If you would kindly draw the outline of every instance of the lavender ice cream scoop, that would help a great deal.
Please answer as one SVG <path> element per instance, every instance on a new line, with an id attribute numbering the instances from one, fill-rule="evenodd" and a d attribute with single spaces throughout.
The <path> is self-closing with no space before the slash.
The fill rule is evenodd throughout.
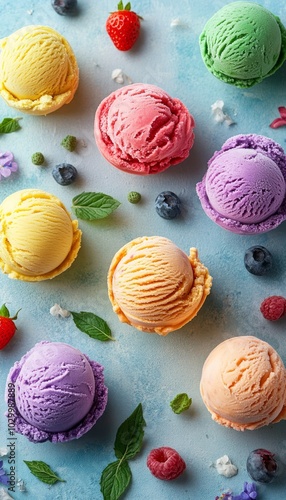
<path id="1" fill-rule="evenodd" d="M 203 209 L 210 218 L 220 226 L 237 234 L 257 234 L 269 231 L 275 228 L 286 219 L 286 157 L 282 147 L 271 139 L 260 135 L 249 134 L 235 136 L 227 140 L 219 151 L 215 153 L 208 163 L 208 169 L 201 182 L 197 184 L 197 192 Z"/>
<path id="2" fill-rule="evenodd" d="M 37 344 L 20 359 L 11 369 L 8 375 L 6 387 L 6 399 L 9 410 L 7 415 L 11 418 L 11 407 L 15 421 L 15 431 L 27 436 L 30 441 L 41 442 L 49 440 L 53 442 L 63 442 L 80 437 L 90 429 L 104 412 L 107 401 L 107 389 L 104 384 L 103 367 L 97 363 L 91 360 L 77 349 L 65 343 L 44 341 Z"/>

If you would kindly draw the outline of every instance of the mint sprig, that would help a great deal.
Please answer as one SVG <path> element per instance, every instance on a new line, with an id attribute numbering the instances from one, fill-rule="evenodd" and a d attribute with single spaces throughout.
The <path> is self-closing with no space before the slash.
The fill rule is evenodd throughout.
<path id="1" fill-rule="evenodd" d="M 31 473 L 41 481 L 48 484 L 52 485 L 59 481 L 60 482 L 64 482 L 66 481 L 62 479 L 57 476 L 52 470 L 49 465 L 42 461 L 25 461 L 24 459 L 24 463 L 29 467 Z"/>
<path id="2" fill-rule="evenodd" d="M 174 413 L 179 414 L 183 412 L 184 411 L 188 410 L 192 403 L 192 398 L 188 398 L 190 397 L 185 393 L 181 393 L 177 395 L 176 395 L 174 399 L 170 402 L 170 405 Z"/>
<path id="3" fill-rule="evenodd" d="M 121 496 L 128 486 L 131 480 L 132 476 L 131 470 L 127 461 L 133 457 L 141 450 L 144 434 L 144 430 L 143 429 L 146 424 L 143 415 L 143 410 L 141 402 L 133 412 L 119 427 L 115 439 L 114 448 L 115 456 L 119 459 L 116 461 L 111 463 L 103 470 L 100 482 L 101 490 L 104 500 L 116 500 Z"/>
<path id="4" fill-rule="evenodd" d="M 19 120 L 22 118 L 4 118 L 0 124 L 0 134 L 5 133 L 11 133 L 16 131 L 20 129 Z"/>
<path id="5" fill-rule="evenodd" d="M 102 341 L 114 340 L 110 329 L 106 321 L 101 318 L 93 313 L 89 312 L 82 311 L 78 313 L 71 311 L 72 316 L 75 324 L 77 328 L 88 335 L 92 338 Z"/>
<path id="6" fill-rule="evenodd" d="M 72 198 L 72 208 L 78 218 L 85 220 L 92 220 L 101 219 L 106 217 L 119 207 L 120 202 L 110 196 L 103 193 L 89 192 L 84 192 Z"/>
<path id="7" fill-rule="evenodd" d="M 117 461 L 111 463 L 106 467 L 102 473 L 101 480 L 101 491 L 103 495 L 104 500 L 117 500 L 124 492 L 128 486 L 131 480 L 132 474 L 128 462 L 126 461 L 117 460 Z"/>
<path id="8" fill-rule="evenodd" d="M 124 421 L 118 429 L 114 445 L 115 456 L 119 459 L 127 460 L 132 458 L 141 450 L 144 434 L 143 427 L 146 425 L 143 416 L 142 404 L 139 404 L 132 414 Z"/>

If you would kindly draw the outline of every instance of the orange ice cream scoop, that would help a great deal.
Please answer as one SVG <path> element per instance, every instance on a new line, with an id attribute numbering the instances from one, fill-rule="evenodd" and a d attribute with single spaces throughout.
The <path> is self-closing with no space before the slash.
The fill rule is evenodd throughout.
<path id="1" fill-rule="evenodd" d="M 56 196 L 37 189 L 26 189 L 15 192 L 3 200 L 0 206 L 0 269 L 11 278 L 27 281 L 39 281 L 53 278 L 60 274 L 71 266 L 77 256 L 81 243 L 81 232 L 78 228 L 78 220 L 72 220 L 69 213 L 63 204 Z"/>
<path id="2" fill-rule="evenodd" d="M 256 429 L 269 424 L 274 423 L 286 418 L 286 371 L 283 363 L 277 352 L 267 343 L 253 336 L 241 336 L 228 339 L 217 346 L 208 356 L 203 367 L 200 386 L 202 398 L 213 419 L 220 424 L 240 431 Z"/>
<path id="3" fill-rule="evenodd" d="M 72 100 L 77 89 L 79 80 L 79 72 L 76 58 L 72 49 L 68 42 L 61 34 L 49 27 L 38 25 L 30 25 L 22 28 L 0 41 L 0 94 L 8 105 L 20 111 L 35 115 L 45 115 L 58 109 Z"/>
<path id="4" fill-rule="evenodd" d="M 191 248 L 189 257 L 171 241 L 165 237 L 154 236 L 152 237 L 141 237 L 133 240 L 121 248 L 115 255 L 110 266 L 108 276 L 108 288 L 109 296 L 114 311 L 122 322 L 125 322 L 140 330 L 161 335 L 165 335 L 180 328 L 190 321 L 198 313 L 211 289 L 212 279 L 207 268 L 199 261 L 197 249 Z"/>

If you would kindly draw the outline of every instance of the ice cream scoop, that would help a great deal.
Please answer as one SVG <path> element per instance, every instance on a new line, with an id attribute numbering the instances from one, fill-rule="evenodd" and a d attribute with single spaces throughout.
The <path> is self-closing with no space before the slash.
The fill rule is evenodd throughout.
<path id="1" fill-rule="evenodd" d="M 125 86 L 112 93 L 102 101 L 96 111 L 94 128 L 95 138 L 99 150 L 109 163 L 123 171 L 135 174 L 143 175 L 160 173 L 172 165 L 176 165 L 187 158 L 194 141 L 194 119 L 186 107 L 179 99 L 170 97 L 165 91 L 155 85 L 139 83 Z"/>
<path id="2" fill-rule="evenodd" d="M 53 278 L 69 268 L 77 256 L 81 243 L 81 232 L 78 228 L 78 220 L 72 220 L 67 210 L 61 201 L 55 196 L 44 191 L 36 189 L 26 189 L 15 192 L 3 200 L 0 206 L 0 268 L 11 278 L 27 281 L 39 281 Z"/>
<path id="3" fill-rule="evenodd" d="M 245 88 L 253 86 L 272 74 L 282 65 L 286 58 L 286 30 L 279 18 L 260 5 L 250 2 L 237 1 L 225 5 L 208 20 L 200 36 L 200 47 L 203 60 L 206 66 L 214 76 L 225 82 L 241 88 Z"/>
<path id="4" fill-rule="evenodd" d="M 253 336 L 237 336 L 229 339 L 221 343 L 211 351 L 203 366 L 200 387 L 202 398 L 213 419 L 220 424 L 240 431 L 256 429 L 269 424 L 274 423 L 286 418 L 286 370 L 280 357 L 271 345 Z"/>
<path id="5" fill-rule="evenodd" d="M 210 291 L 212 280 L 207 268 L 200 262 L 196 248 L 191 248 L 189 257 L 169 239 L 157 236 L 151 237 L 139 237 L 126 244 L 113 257 L 108 274 L 108 288 L 109 296 L 114 311 L 118 316 L 120 320 L 140 330 L 151 333 L 156 333 L 163 336 L 182 327 L 197 315 Z"/>
<path id="6" fill-rule="evenodd" d="M 89 431 L 103 413 L 107 403 L 107 389 L 104 383 L 103 368 L 99 363 L 91 360 L 77 349 L 65 343 L 43 341 L 38 343 L 10 368 L 6 384 L 6 400 L 9 409 L 7 413 L 8 419 L 12 409 L 15 431 L 27 437 L 32 442 L 43 442 L 48 440 L 52 442 L 64 442 L 78 438 Z"/>
<path id="7" fill-rule="evenodd" d="M 209 161 L 207 171 L 201 182 L 197 183 L 197 192 L 203 209 L 210 218 L 223 228 L 238 234 L 257 234 L 269 231 L 275 228 L 286 219 L 286 156 L 281 146 L 270 138 L 254 134 L 238 135 L 230 138 L 224 143 L 220 151 L 217 151 Z"/>
<path id="8" fill-rule="evenodd" d="M 72 100 L 77 89 L 79 80 L 79 72 L 75 54 L 66 39 L 59 33 L 50 27 L 38 25 L 24 27 L 1 40 L 0 65 L 0 93 L 8 105 L 22 112 L 37 115 L 45 115 L 58 109 Z"/>

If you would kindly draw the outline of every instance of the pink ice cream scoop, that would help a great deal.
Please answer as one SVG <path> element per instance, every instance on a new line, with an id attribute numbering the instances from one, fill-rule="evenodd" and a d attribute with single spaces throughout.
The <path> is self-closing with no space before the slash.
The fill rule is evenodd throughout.
<path id="1" fill-rule="evenodd" d="M 104 384 L 103 367 L 90 359 L 79 350 L 65 343 L 44 341 L 37 344 L 22 357 L 20 361 L 15 363 L 9 373 L 6 386 L 6 398 L 9 408 L 13 408 L 13 415 L 15 419 L 15 431 L 26 436 L 33 442 L 41 442 L 49 440 L 53 442 L 63 442 L 80 437 L 90 429 L 104 412 L 107 401 L 107 389 Z"/>
<path id="2" fill-rule="evenodd" d="M 140 83 L 126 86 L 112 93 L 103 100 L 96 111 L 94 129 L 96 143 L 101 153 L 109 163 L 121 170 L 130 173 L 143 175 L 160 173 L 172 165 L 176 165 L 187 158 L 194 141 L 194 119 L 184 104 L 178 99 L 170 97 L 165 91 L 154 85 Z"/>
<path id="3" fill-rule="evenodd" d="M 215 222 L 222 227 L 238 234 L 259 234 L 273 229 L 286 219 L 286 156 L 281 146 L 269 138 L 253 134 L 247 135 L 237 135 L 227 140 L 220 151 L 215 153 L 208 163 L 208 169 L 202 181 L 197 184 L 197 192 L 205 213 Z"/>

